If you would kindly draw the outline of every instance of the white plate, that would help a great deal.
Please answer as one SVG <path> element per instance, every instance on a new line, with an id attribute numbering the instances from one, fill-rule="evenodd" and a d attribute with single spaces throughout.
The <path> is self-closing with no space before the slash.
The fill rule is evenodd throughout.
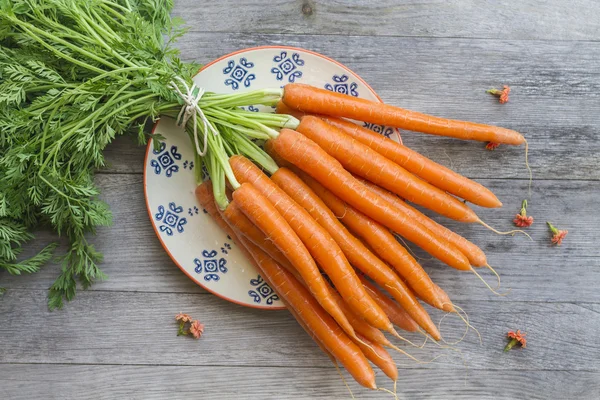
<path id="1" fill-rule="evenodd" d="M 162 245 L 176 265 L 191 279 L 208 291 L 224 299 L 242 305 L 256 308 L 273 309 L 284 308 L 277 295 L 263 280 L 253 266 L 248 263 L 232 241 L 199 206 L 194 194 L 195 184 L 193 166 L 194 154 L 188 135 L 169 118 L 164 118 L 154 127 L 154 133 L 159 133 L 166 138 L 159 152 L 155 152 L 151 140 L 147 148 L 144 173 L 144 185 L 147 208 L 154 229 Z M 205 66 L 194 78 L 196 85 L 216 93 L 231 93 L 255 89 L 279 87 L 291 82 L 300 82 L 377 101 L 381 101 L 374 91 L 357 75 L 341 64 L 320 54 L 302 49 L 282 46 L 270 46 L 246 49 L 226 55 Z M 392 128 L 369 124 L 365 124 L 368 128 L 399 141 L 397 131 Z M 250 106 L 249 111 L 272 111 L 272 107 Z"/>

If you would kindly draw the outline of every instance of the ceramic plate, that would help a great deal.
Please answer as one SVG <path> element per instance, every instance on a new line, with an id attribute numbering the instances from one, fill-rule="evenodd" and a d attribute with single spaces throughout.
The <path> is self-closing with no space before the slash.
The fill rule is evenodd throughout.
<path id="1" fill-rule="evenodd" d="M 211 219 L 199 205 L 194 194 L 195 189 L 193 148 L 186 133 L 169 118 L 162 118 L 153 131 L 164 136 L 165 140 L 158 151 L 154 150 L 152 142 L 148 144 L 145 161 L 144 185 L 147 208 L 154 229 L 162 245 L 176 265 L 191 279 L 210 292 L 224 299 L 242 305 L 256 308 L 273 309 L 284 308 L 277 295 L 264 281 L 252 265 L 248 263 L 232 241 Z M 293 82 L 307 83 L 322 88 L 372 100 L 380 101 L 377 95 L 360 77 L 338 62 L 316 53 L 298 48 L 277 46 L 246 49 L 222 57 L 205 66 L 194 78 L 195 84 L 209 91 L 221 93 L 241 92 L 247 90 L 277 87 Z M 399 141 L 397 131 L 388 127 L 366 124 L 368 128 Z M 272 107 L 248 106 L 249 111 L 273 111 Z"/>

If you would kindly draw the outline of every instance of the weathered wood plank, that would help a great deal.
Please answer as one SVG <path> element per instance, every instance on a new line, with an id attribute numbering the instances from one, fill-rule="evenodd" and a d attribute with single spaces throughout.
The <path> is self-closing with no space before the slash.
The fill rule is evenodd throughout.
<path id="1" fill-rule="evenodd" d="M 109 399 L 121 398 L 146 400 L 153 399 L 249 399 L 345 399 L 350 397 L 334 368 L 327 366 L 320 368 L 282 368 L 258 366 L 246 368 L 210 367 L 189 366 L 185 368 L 164 366 L 30 365 L 0 365 L 0 393 L 4 398 L 14 400 L 28 400 L 37 398 L 66 400 Z M 597 399 L 600 395 L 600 376 L 599 372 L 535 371 L 470 371 L 466 379 L 462 370 L 431 371 L 415 369 L 401 371 L 401 378 L 398 384 L 399 397 L 405 399 L 465 399 L 488 400 L 502 398 L 519 399 Z M 390 394 L 369 391 L 349 381 L 355 396 L 361 399 L 391 399 Z M 380 377 L 380 382 L 388 389 L 391 385 Z"/>
<path id="2" fill-rule="evenodd" d="M 200 7 L 192 0 L 180 0 L 175 3 L 174 14 L 186 20 L 191 30 L 203 32 L 272 33 L 284 33 L 333 35 L 405 36 L 534 39 L 591 40 L 600 39 L 600 23 L 593 15 L 600 15 L 600 5 L 592 0 L 583 0 L 567 2 L 556 0 L 541 3 L 534 0 L 493 2 L 479 2 L 471 0 L 437 1 L 401 1 L 387 0 L 374 3 L 366 0 L 348 2 L 335 0 L 313 1 L 254 0 L 250 2 L 238 2 L 234 0 L 208 2 Z M 223 19 L 216 16 L 228 16 Z"/>
<path id="3" fill-rule="evenodd" d="M 600 302 L 597 284 L 600 280 L 600 253 L 596 231 L 600 218 L 594 211 L 600 209 L 600 182 L 570 181 L 535 181 L 533 187 L 533 196 L 530 202 L 530 213 L 537 221 L 527 230 L 536 241 L 532 242 L 523 236 L 499 236 L 482 227 L 439 220 L 479 245 L 487 253 L 490 264 L 496 267 L 503 277 L 503 286 L 513 288 L 508 299 L 520 301 L 539 301 Z M 105 261 L 102 268 L 109 276 L 108 281 L 96 283 L 91 290 L 201 293 L 203 290 L 186 277 L 171 261 L 160 245 L 151 226 L 144 204 L 142 175 L 105 175 L 96 177 L 104 198 L 110 204 L 114 214 L 114 227 L 100 229 L 93 241 L 99 250 L 105 253 Z M 497 300 L 474 275 L 454 270 L 432 260 L 421 261 L 435 281 L 445 288 L 455 301 Z M 527 195 L 527 181 L 483 180 L 481 182 L 496 192 L 505 205 L 500 209 L 478 209 L 481 218 L 501 230 L 512 229 L 512 219 L 519 209 L 521 200 Z M 58 275 L 59 265 L 50 265 L 34 276 L 13 277 L 0 270 L 0 286 L 10 289 L 27 288 L 46 289 Z M 560 248 L 550 246 L 546 220 L 553 221 L 557 226 L 570 230 L 569 236 Z M 54 239 L 48 234 L 39 234 L 39 241 L 45 243 Z M 484 270 L 483 274 L 493 283 L 493 277 Z M 420 256 L 428 258 L 424 253 L 418 252 Z"/>
<path id="4" fill-rule="evenodd" d="M 600 133 L 596 110 L 600 109 L 600 75 L 591 71 L 589 66 L 600 64 L 600 42 L 546 42 L 349 36 L 345 37 L 282 35 L 245 35 L 189 32 L 179 43 L 184 58 L 206 62 L 236 49 L 269 44 L 282 44 L 302 47 L 317 51 L 341 61 L 361 75 L 387 102 L 412 109 L 451 118 L 470 120 L 504 126 L 524 132 L 530 143 L 530 160 L 535 179 L 600 179 L 600 143 L 596 139 Z M 473 178 L 527 178 L 523 147 L 503 147 L 494 152 L 485 151 L 483 143 L 459 141 L 407 132 L 402 135 L 406 144 L 439 162 L 452 166 L 459 172 Z M 142 172 L 144 148 L 135 148 L 131 139 L 120 140 L 108 149 L 107 158 L 111 166 L 106 172 Z M 502 105 L 484 91 L 490 87 L 508 84 L 512 87 L 510 103 Z"/>
<path id="5" fill-rule="evenodd" d="M 328 360 L 286 311 L 264 311 L 246 308 L 228 303 L 208 294 L 190 294 L 80 291 L 77 300 L 60 312 L 50 313 L 47 309 L 43 291 L 34 290 L 7 291 L 0 303 L 0 363 L 147 364 L 201 366 L 265 366 L 316 367 L 327 365 Z M 471 332 L 459 346 L 470 371 L 480 369 L 513 370 L 565 370 L 600 371 L 600 344 L 596 338 L 600 319 L 597 304 L 589 306 L 566 303 L 469 301 L 461 303 L 469 315 L 471 324 L 480 330 L 484 343 L 480 345 L 476 335 Z M 184 311 L 201 320 L 206 325 L 204 337 L 199 341 L 177 336 L 174 314 Z M 394 357 L 404 367 L 465 370 L 458 355 L 448 352 L 449 356 L 431 364 L 417 365 L 400 355 Z M 514 350 L 510 355 L 503 354 L 506 332 L 518 328 L 528 332 L 528 345 L 525 351 Z M 445 320 L 441 332 L 450 341 L 460 338 L 465 324 L 454 316 Z M 424 361 L 444 351 L 430 344 L 424 351 L 398 344 Z M 408 333 L 409 338 L 418 342 L 422 336 Z M 436 321 L 441 314 L 434 312 Z M 569 357 L 557 356 L 567 352 Z"/>

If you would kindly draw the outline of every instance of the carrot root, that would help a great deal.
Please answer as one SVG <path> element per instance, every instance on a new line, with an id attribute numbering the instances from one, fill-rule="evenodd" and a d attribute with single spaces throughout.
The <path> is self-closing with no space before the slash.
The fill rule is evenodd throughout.
<path id="1" fill-rule="evenodd" d="M 389 390 L 390 389 L 382 388 L 377 388 L 374 390 L 378 391 L 382 391 L 390 394 L 393 395 L 395 400 L 398 400 L 397 394 L 396 393 Z"/>
<path id="2" fill-rule="evenodd" d="M 504 232 L 498 230 L 492 227 L 480 219 L 479 218 L 478 223 L 479 223 L 491 231 L 500 235 L 513 235 L 517 233 L 519 233 L 523 234 L 528 237 L 532 242 L 533 240 L 530 235 L 526 232 L 522 230 L 512 230 Z"/>
<path id="3" fill-rule="evenodd" d="M 343 375 L 343 374 L 336 359 L 334 357 L 333 361 L 335 361 L 333 363 L 338 373 L 344 384 L 349 392 L 352 399 L 355 400 L 355 398 L 352 391 Z"/>
<path id="4" fill-rule="evenodd" d="M 468 314 L 460 307 L 454 304 L 453 303 L 453 307 L 457 309 L 456 313 L 463 322 L 465 323 L 466 327 L 465 331 L 462 337 L 458 341 L 451 343 L 447 342 L 442 336 L 442 341 L 446 344 L 452 346 L 462 342 L 468 333 L 469 329 L 473 330 L 477 333 L 479 340 L 481 346 L 482 344 L 482 338 L 480 332 L 476 328 L 471 325 L 469 321 Z M 443 321 L 449 314 L 445 314 L 440 320 L 439 324 L 440 328 Z M 461 312 L 465 314 L 465 316 L 462 315 Z"/>
<path id="5" fill-rule="evenodd" d="M 471 270 L 485 285 L 490 291 L 496 295 L 503 297 L 509 294 L 511 290 L 512 289 L 508 289 L 506 292 L 502 293 L 497 292 L 497 291 L 490 286 L 487 282 L 480 274 L 476 272 L 476 270 L 472 268 Z M 499 281 L 499 276 L 498 279 Z"/>
<path id="6" fill-rule="evenodd" d="M 496 289 L 499 289 L 501 285 L 501 280 L 500 276 L 493 267 L 492 267 L 488 264 L 486 264 L 485 267 L 489 269 L 496 277 L 498 282 L 497 285 Z"/>
<path id="7" fill-rule="evenodd" d="M 530 199 L 531 195 L 532 177 L 532 171 L 528 160 L 529 146 L 528 142 L 529 141 L 525 140 L 525 164 L 529 174 L 528 192 L 528 196 Z"/>

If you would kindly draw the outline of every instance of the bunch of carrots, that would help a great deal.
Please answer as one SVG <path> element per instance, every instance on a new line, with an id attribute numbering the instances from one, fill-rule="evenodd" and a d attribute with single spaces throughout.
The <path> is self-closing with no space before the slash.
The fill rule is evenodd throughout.
<path id="1" fill-rule="evenodd" d="M 445 312 L 456 312 L 456 307 L 443 289 L 436 285 L 407 249 L 396 240 L 396 235 L 420 247 L 434 257 L 457 270 L 475 272 L 474 268 L 489 266 L 484 252 L 476 245 L 431 219 L 408 203 L 413 203 L 457 221 L 485 224 L 465 202 L 495 208 L 503 205 L 489 189 L 434 162 L 409 148 L 351 122 L 344 118 L 397 127 L 408 130 L 463 139 L 516 145 L 525 143 L 524 137 L 515 131 L 476 123 L 443 119 L 301 84 L 288 84 L 284 89 L 276 112 L 289 116 L 284 128 L 250 132 L 249 127 L 239 128 L 234 124 L 217 125 L 219 139 L 210 136 L 206 165 L 211 179 L 199 185 L 195 192 L 201 205 L 235 242 L 275 291 L 298 322 L 333 361 L 344 366 L 358 383 L 370 389 L 377 389 L 371 362 L 395 382 L 398 377 L 397 367 L 385 348 L 397 349 L 382 332 L 400 337 L 394 328 L 425 333 L 437 341 L 442 337 L 421 301 Z M 261 147 L 251 139 L 266 139 Z"/>

